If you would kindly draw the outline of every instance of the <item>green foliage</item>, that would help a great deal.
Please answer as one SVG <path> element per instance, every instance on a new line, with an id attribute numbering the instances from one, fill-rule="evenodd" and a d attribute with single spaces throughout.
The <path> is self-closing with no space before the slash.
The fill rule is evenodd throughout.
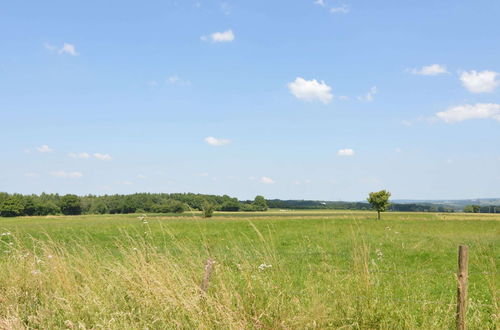
<path id="1" fill-rule="evenodd" d="M 241 206 L 238 200 L 236 199 L 231 199 L 226 201 L 221 205 L 220 210 L 223 211 L 239 211 Z"/>
<path id="2" fill-rule="evenodd" d="M 38 202 L 36 205 L 36 215 L 42 216 L 51 215 L 55 215 L 61 213 L 61 211 L 60 207 L 55 204 L 54 202 L 50 201 L 46 201 L 44 202 Z"/>
<path id="3" fill-rule="evenodd" d="M 96 201 L 92 203 L 90 209 L 89 208 L 89 213 L 94 214 L 104 214 L 109 213 L 109 209 L 105 202 L 101 200 L 96 200 Z"/>
<path id="4" fill-rule="evenodd" d="M 67 194 L 61 198 L 60 207 L 62 213 L 66 215 L 77 215 L 81 214 L 82 211 L 80 198 L 76 195 L 71 194 Z"/>
<path id="5" fill-rule="evenodd" d="M 2 204 L 0 206 L 0 215 L 4 217 L 11 217 L 20 216 L 24 214 L 24 206 L 23 197 L 20 195 L 13 195 L 4 200 Z"/>
<path id="6" fill-rule="evenodd" d="M 174 200 L 170 199 L 172 200 L 167 200 L 160 203 L 161 204 L 156 204 L 152 206 L 151 211 L 155 213 L 182 213 L 185 211 L 184 204 L 181 202 Z"/>
<path id="7" fill-rule="evenodd" d="M 256 196 L 254 200 L 253 205 L 257 211 L 267 211 L 268 207 L 268 205 L 264 197 L 259 195 L 257 196 Z"/>
<path id="8" fill-rule="evenodd" d="M 469 213 L 479 213 L 481 209 L 482 208 L 478 205 L 466 205 L 464 208 L 464 212 Z"/>
<path id="9" fill-rule="evenodd" d="M 210 203 L 206 201 L 203 203 L 203 207 L 202 212 L 204 218 L 208 218 L 212 217 L 215 209 L 213 205 Z"/>
<path id="10" fill-rule="evenodd" d="M 367 200 L 371 205 L 373 209 L 375 209 L 377 212 L 378 219 L 380 220 L 380 213 L 386 211 L 386 210 L 390 204 L 389 199 L 391 195 L 391 193 L 385 190 L 382 190 L 378 192 L 371 192 L 368 197 Z"/>

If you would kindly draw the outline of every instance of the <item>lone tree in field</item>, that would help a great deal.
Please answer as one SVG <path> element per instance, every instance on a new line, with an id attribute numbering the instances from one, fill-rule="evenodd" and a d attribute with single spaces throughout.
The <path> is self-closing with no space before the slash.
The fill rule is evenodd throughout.
<path id="1" fill-rule="evenodd" d="M 380 213 L 386 211 L 387 208 L 390 204 L 389 199 L 391 195 L 391 193 L 385 190 L 382 190 L 378 192 L 371 192 L 368 197 L 367 200 L 371 205 L 373 209 L 377 210 L 377 219 L 380 220 Z"/>

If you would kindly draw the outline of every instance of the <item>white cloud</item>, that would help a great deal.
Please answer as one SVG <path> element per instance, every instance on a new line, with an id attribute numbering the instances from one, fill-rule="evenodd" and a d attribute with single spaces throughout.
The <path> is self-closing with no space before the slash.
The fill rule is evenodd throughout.
<path id="1" fill-rule="evenodd" d="M 93 155 L 96 159 L 103 160 L 110 160 L 113 158 L 108 154 L 94 153 Z"/>
<path id="2" fill-rule="evenodd" d="M 488 103 L 478 103 L 474 105 L 461 105 L 452 107 L 445 111 L 436 113 L 436 117 L 442 120 L 447 123 L 453 123 L 473 119 L 492 119 L 496 120 L 500 122 L 500 104 Z"/>
<path id="3" fill-rule="evenodd" d="M 51 175 L 56 177 L 65 178 L 80 178 L 84 175 L 80 172 L 68 172 L 64 171 L 60 170 L 62 171 L 57 171 L 51 172 Z"/>
<path id="4" fill-rule="evenodd" d="M 412 74 L 429 76 L 433 76 L 441 74 L 448 73 L 446 66 L 441 65 L 437 64 L 431 64 L 433 65 L 424 66 L 420 69 L 413 68 L 408 71 L 412 73 Z"/>
<path id="5" fill-rule="evenodd" d="M 69 153 L 68 156 L 72 158 L 87 159 L 91 157 L 91 155 L 85 152 L 82 152 L 78 153 Z"/>
<path id="6" fill-rule="evenodd" d="M 213 33 L 208 36 L 202 36 L 201 39 L 203 41 L 220 42 L 231 42 L 235 39 L 235 35 L 231 29 L 230 29 L 223 32 L 217 32 Z"/>
<path id="7" fill-rule="evenodd" d="M 38 173 L 34 172 L 28 172 L 24 174 L 26 177 L 37 177 L 38 175 Z"/>
<path id="8" fill-rule="evenodd" d="M 264 176 L 260 178 L 260 183 L 267 184 L 274 184 L 275 182 L 274 180 L 268 177 Z"/>
<path id="9" fill-rule="evenodd" d="M 370 102 L 374 100 L 374 95 L 377 94 L 378 91 L 376 86 L 373 86 L 366 94 L 362 96 L 358 96 L 358 100 Z"/>
<path id="10" fill-rule="evenodd" d="M 59 54 L 66 54 L 74 56 L 78 56 L 79 54 L 76 50 L 76 49 L 75 45 L 67 43 L 64 43 L 62 47 L 60 49 L 56 46 L 46 43 L 44 43 L 44 47 L 48 50 L 52 52 L 56 52 Z"/>
<path id="11" fill-rule="evenodd" d="M 492 92 L 500 85 L 500 81 L 495 78 L 500 74 L 497 72 L 487 70 L 479 72 L 472 70 L 468 72 L 462 72 L 460 78 L 463 85 L 466 89 L 473 93 L 483 93 Z"/>
<path id="12" fill-rule="evenodd" d="M 324 0 L 315 0 L 314 3 L 314 4 L 322 6 L 325 6 L 325 4 Z"/>
<path id="13" fill-rule="evenodd" d="M 178 82 L 179 80 L 180 82 L 180 80 L 179 76 L 175 75 L 168 77 L 168 82 L 172 84 L 174 84 Z"/>
<path id="14" fill-rule="evenodd" d="M 41 146 L 36 148 L 38 152 L 45 153 L 52 152 L 53 150 L 47 145 L 43 145 Z"/>
<path id="15" fill-rule="evenodd" d="M 76 48 L 73 44 L 65 43 L 64 43 L 62 48 L 59 50 L 59 54 L 68 54 L 74 56 L 75 56 L 79 55 L 77 51 L 76 52 Z"/>
<path id="16" fill-rule="evenodd" d="M 323 81 L 319 82 L 315 79 L 310 80 L 306 80 L 302 77 L 298 77 L 292 82 L 288 83 L 288 88 L 290 92 L 297 98 L 306 101 L 320 101 L 326 104 L 332 101 L 333 97 L 331 90 L 332 88 Z"/>
<path id="17" fill-rule="evenodd" d="M 332 7 L 330 10 L 331 13 L 336 14 L 338 13 L 345 14 L 349 13 L 350 11 L 349 7 L 346 5 L 344 4 L 338 7 Z"/>
<path id="18" fill-rule="evenodd" d="M 213 146 L 222 146 L 230 144 L 232 142 L 228 139 L 222 139 L 209 136 L 204 139 L 206 143 L 207 143 Z"/>
<path id="19" fill-rule="evenodd" d="M 68 155 L 70 158 L 81 159 L 88 159 L 92 157 L 93 157 L 100 160 L 111 160 L 112 158 L 109 154 L 105 154 L 97 153 L 92 154 L 92 155 L 86 152 L 82 152 L 78 153 L 70 152 L 72 153 L 68 153 Z"/>
<path id="20" fill-rule="evenodd" d="M 353 156 L 355 153 L 353 149 L 340 149 L 337 153 L 338 156 Z"/>
<path id="21" fill-rule="evenodd" d="M 175 85 L 173 84 L 182 85 L 190 85 L 190 81 L 183 79 L 177 75 L 172 75 L 167 78 L 167 82 L 170 84 Z"/>
<path id="22" fill-rule="evenodd" d="M 148 177 L 142 174 L 139 174 L 137 177 L 140 179 L 145 179 Z"/>

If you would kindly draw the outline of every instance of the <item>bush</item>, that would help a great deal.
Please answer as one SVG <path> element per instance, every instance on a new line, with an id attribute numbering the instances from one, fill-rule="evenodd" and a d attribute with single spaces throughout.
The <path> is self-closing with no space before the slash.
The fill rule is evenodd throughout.
<path id="1" fill-rule="evenodd" d="M 205 218 L 209 218 L 213 216 L 214 209 L 215 209 L 213 205 L 207 202 L 206 201 L 203 205 L 203 217 Z"/>
<path id="2" fill-rule="evenodd" d="M 231 200 L 223 203 L 220 209 L 222 211 L 239 211 L 241 206 L 239 202 L 236 200 Z"/>
<path id="3" fill-rule="evenodd" d="M 178 201 L 174 200 L 166 200 L 166 201 L 159 203 L 161 204 L 156 204 L 152 206 L 152 212 L 157 213 L 183 213 L 184 211 L 184 204 Z"/>

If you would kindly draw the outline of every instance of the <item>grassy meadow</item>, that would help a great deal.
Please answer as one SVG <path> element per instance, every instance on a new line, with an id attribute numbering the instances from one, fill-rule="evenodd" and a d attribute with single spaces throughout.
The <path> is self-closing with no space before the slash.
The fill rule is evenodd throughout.
<path id="1" fill-rule="evenodd" d="M 245 329 L 337 328 L 350 329 L 454 329 L 455 314 L 457 254 L 458 244 L 469 245 L 469 294 L 467 322 L 470 329 L 494 329 L 500 326 L 499 292 L 500 276 L 500 214 L 384 213 L 381 221 L 375 221 L 376 212 L 346 211 L 271 211 L 260 213 L 216 213 L 213 218 L 203 219 L 199 213 L 185 213 L 181 215 L 148 215 L 142 220 L 139 215 L 63 216 L 0 218 L 0 329 L 45 329 L 54 328 L 77 329 L 160 329 L 168 328 Z M 199 289 L 208 257 L 215 261 L 207 293 Z"/>

